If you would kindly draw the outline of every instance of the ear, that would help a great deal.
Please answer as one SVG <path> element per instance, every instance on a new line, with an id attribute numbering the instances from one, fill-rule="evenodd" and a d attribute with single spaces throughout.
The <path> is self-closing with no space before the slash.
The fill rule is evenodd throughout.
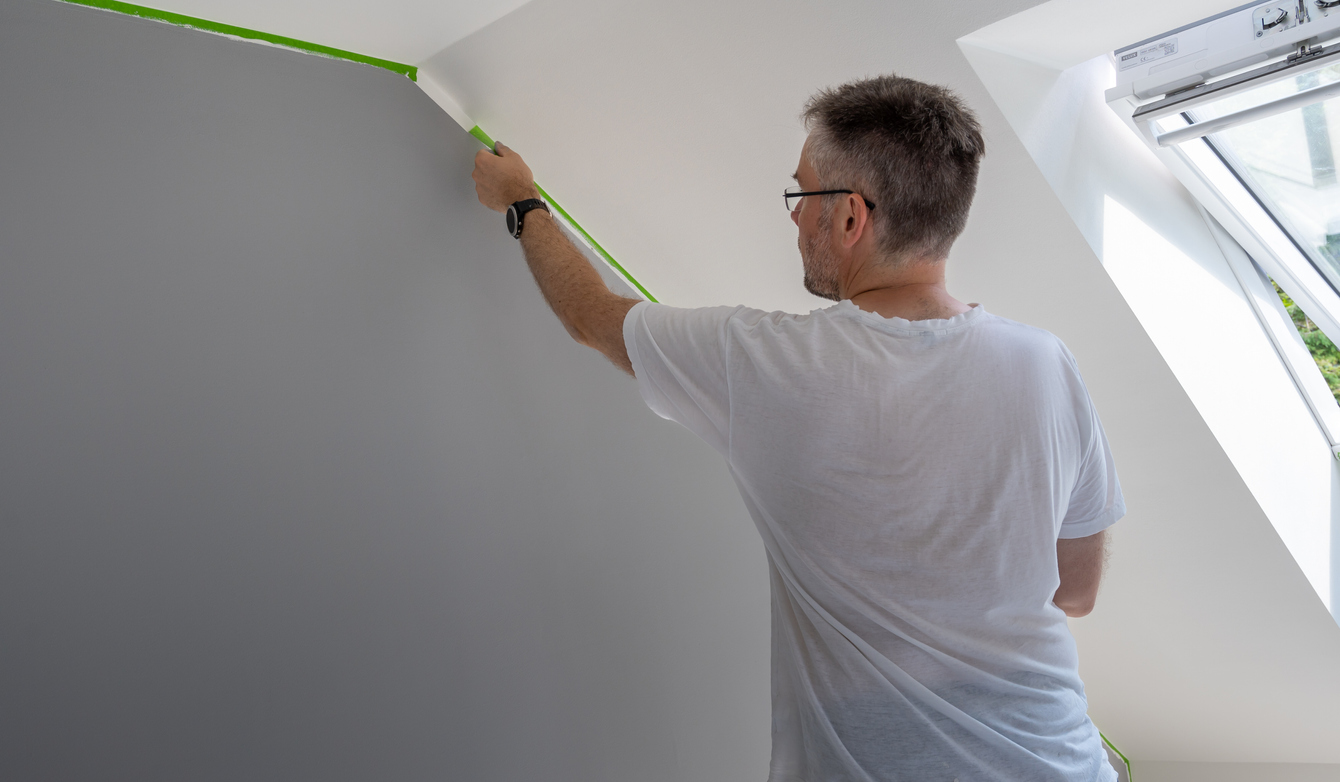
<path id="1" fill-rule="evenodd" d="M 870 230 L 869 222 L 871 215 L 862 196 L 855 194 L 847 194 L 845 198 L 834 206 L 833 224 L 840 234 L 839 238 L 841 246 L 848 250 L 854 247 Z"/>

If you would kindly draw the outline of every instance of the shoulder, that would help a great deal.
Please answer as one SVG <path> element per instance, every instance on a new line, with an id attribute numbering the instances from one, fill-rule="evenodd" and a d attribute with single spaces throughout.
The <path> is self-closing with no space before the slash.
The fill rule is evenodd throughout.
<path id="1" fill-rule="evenodd" d="M 685 308 L 644 301 L 634 306 L 627 317 L 659 322 L 710 325 L 727 328 L 734 333 L 781 331 L 805 328 L 814 324 L 817 317 L 827 310 L 818 310 L 802 315 L 780 311 L 767 311 L 741 305 Z"/>
<path id="2" fill-rule="evenodd" d="M 1062 339 L 1045 329 L 987 313 L 977 332 L 978 336 L 977 354 L 984 362 L 1015 378 L 1031 378 L 1042 387 L 1050 387 L 1069 396 L 1079 396 L 1083 390 L 1083 382 L 1076 359 Z"/>
<path id="3" fill-rule="evenodd" d="M 734 309 L 731 317 L 732 325 L 743 331 L 776 331 L 799 330 L 813 327 L 829 320 L 831 311 L 836 307 L 814 310 L 808 313 L 800 314 L 781 311 L 768 311 L 741 306 Z"/>
<path id="4" fill-rule="evenodd" d="M 663 324 L 692 325 L 725 324 L 741 307 L 717 306 L 692 308 L 678 307 L 645 300 L 637 303 L 631 308 L 626 316 L 626 321 L 630 323 L 636 321 L 650 325 Z"/>
<path id="5" fill-rule="evenodd" d="M 692 308 L 676 307 L 643 300 L 632 307 L 624 318 L 623 329 L 625 343 L 631 345 L 641 342 L 667 349 L 677 346 L 702 350 L 720 350 L 725 344 L 738 338 L 737 332 L 743 324 L 745 328 L 757 320 L 757 314 L 767 314 L 741 306 L 717 306 Z"/>
<path id="6" fill-rule="evenodd" d="M 1060 358 L 1073 366 L 1075 359 L 1063 341 L 1054 334 L 1044 329 L 990 313 L 986 313 L 981 324 L 981 331 L 991 339 L 1020 348 L 1027 349 L 1042 355 Z"/>

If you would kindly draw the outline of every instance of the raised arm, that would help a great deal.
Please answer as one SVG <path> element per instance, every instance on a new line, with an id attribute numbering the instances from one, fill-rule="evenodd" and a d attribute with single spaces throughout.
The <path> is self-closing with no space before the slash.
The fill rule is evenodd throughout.
<path id="1" fill-rule="evenodd" d="M 520 242 L 527 262 L 544 298 L 570 335 L 579 343 L 596 349 L 629 374 L 633 374 L 622 333 L 623 319 L 638 300 L 622 297 L 610 291 L 598 273 L 544 210 L 535 209 L 526 214 Z M 497 154 L 482 149 L 476 156 L 473 177 L 480 202 L 494 211 L 505 212 L 510 205 L 521 200 L 540 197 L 531 171 L 519 155 L 502 144 L 496 143 Z"/>
<path id="2" fill-rule="evenodd" d="M 1094 608 L 1106 558 L 1106 530 L 1089 536 L 1072 539 L 1061 539 L 1057 541 L 1058 567 L 1061 582 L 1052 601 L 1070 617 L 1082 617 L 1091 612 Z"/>

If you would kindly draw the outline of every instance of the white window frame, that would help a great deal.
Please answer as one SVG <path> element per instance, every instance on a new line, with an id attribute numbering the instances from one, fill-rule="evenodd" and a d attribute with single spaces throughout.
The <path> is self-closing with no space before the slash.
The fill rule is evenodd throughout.
<path id="1" fill-rule="evenodd" d="M 1197 201 L 1204 217 L 1269 338 L 1334 454 L 1340 457 L 1340 408 L 1269 281 L 1273 278 L 1332 341 L 1340 345 L 1340 296 L 1287 234 L 1202 136 L 1166 146 L 1160 145 L 1149 124 L 1133 119 L 1139 105 L 1131 96 L 1109 100 L 1109 106 L 1139 135 Z"/>

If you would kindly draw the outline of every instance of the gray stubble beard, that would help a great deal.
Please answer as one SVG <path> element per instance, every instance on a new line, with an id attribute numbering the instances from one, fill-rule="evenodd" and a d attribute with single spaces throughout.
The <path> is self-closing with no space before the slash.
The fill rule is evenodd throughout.
<path id="1" fill-rule="evenodd" d="M 802 243 L 798 237 L 798 248 L 801 254 L 803 270 L 803 283 L 806 290 L 816 296 L 834 301 L 840 301 L 837 262 L 832 252 L 831 241 L 831 221 L 820 218 L 818 227 L 819 231 L 806 243 Z"/>

